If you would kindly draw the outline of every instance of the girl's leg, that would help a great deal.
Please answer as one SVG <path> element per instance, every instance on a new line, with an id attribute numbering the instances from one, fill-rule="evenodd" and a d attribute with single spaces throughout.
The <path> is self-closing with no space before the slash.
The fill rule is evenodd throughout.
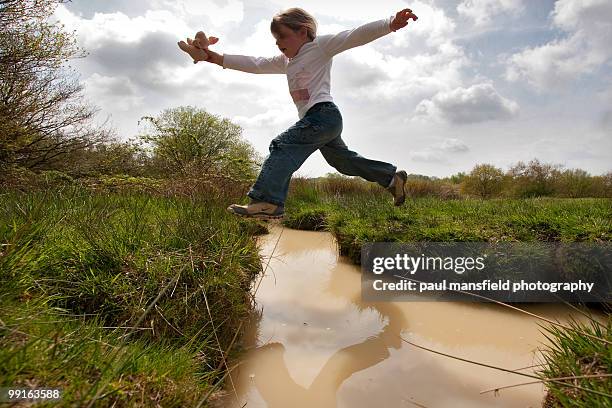
<path id="1" fill-rule="evenodd" d="M 396 172 L 397 167 L 391 164 L 380 161 L 368 159 L 353 151 L 349 150 L 340 135 L 320 148 L 322 155 L 329 164 L 343 174 L 353 176 L 359 176 L 369 181 L 377 183 L 383 187 L 388 187 Z"/>
<path id="2" fill-rule="evenodd" d="M 273 139 L 269 147 L 270 152 L 263 165 L 258 178 L 247 194 L 253 200 L 271 203 L 283 207 L 287 194 L 290 180 L 292 175 L 312 153 L 338 136 L 342 129 L 342 119 L 336 107 L 318 107 L 312 109 L 307 115 L 280 135 Z"/>

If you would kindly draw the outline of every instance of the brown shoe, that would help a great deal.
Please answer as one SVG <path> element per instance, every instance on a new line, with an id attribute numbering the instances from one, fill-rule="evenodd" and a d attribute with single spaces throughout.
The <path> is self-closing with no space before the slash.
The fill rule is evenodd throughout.
<path id="1" fill-rule="evenodd" d="M 278 219 L 283 218 L 284 212 L 284 207 L 265 202 L 256 201 L 252 201 L 246 205 L 231 204 L 227 209 L 230 212 L 240 216 L 261 219 Z"/>
<path id="2" fill-rule="evenodd" d="M 390 187 L 385 188 L 393 195 L 394 199 L 394 205 L 399 206 L 403 204 L 405 200 L 406 196 L 405 191 L 405 186 L 407 178 L 407 173 L 403 170 L 395 173 L 394 178 L 394 184 Z"/>

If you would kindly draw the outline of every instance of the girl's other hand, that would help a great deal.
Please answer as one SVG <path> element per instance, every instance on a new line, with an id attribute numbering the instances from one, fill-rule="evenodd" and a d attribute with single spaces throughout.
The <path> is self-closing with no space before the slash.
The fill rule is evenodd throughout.
<path id="1" fill-rule="evenodd" d="M 194 64 L 200 61 L 207 61 L 209 58 L 209 54 L 203 49 L 197 47 L 193 44 L 193 40 L 191 38 L 187 38 L 187 44 L 184 40 L 177 43 L 180 49 L 190 55 L 193 60 Z"/>
<path id="2" fill-rule="evenodd" d="M 414 14 L 413 14 L 411 9 L 404 9 L 398 12 L 397 12 L 395 16 L 390 25 L 391 31 L 396 31 L 401 28 L 406 27 L 410 18 L 412 18 L 414 22 L 419 18 Z"/>

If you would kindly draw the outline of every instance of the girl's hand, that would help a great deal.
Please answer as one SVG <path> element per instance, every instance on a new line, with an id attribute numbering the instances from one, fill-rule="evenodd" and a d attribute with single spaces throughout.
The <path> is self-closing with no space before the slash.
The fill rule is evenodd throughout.
<path id="1" fill-rule="evenodd" d="M 186 44 L 184 40 L 177 43 L 179 48 L 191 56 L 193 60 L 194 64 L 200 61 L 206 61 L 209 59 L 209 55 L 206 50 L 200 48 L 195 46 L 191 38 L 188 38 Z"/>
<path id="2" fill-rule="evenodd" d="M 180 49 L 187 53 L 192 57 L 194 64 L 200 61 L 205 61 L 222 65 L 223 59 L 220 55 L 209 50 L 207 46 L 215 44 L 220 40 L 216 37 L 207 38 L 203 32 L 199 31 L 193 40 L 191 38 L 187 38 L 187 42 L 181 41 L 177 43 Z"/>
<path id="3" fill-rule="evenodd" d="M 396 31 L 401 28 L 407 26 L 409 19 L 412 18 L 414 22 L 419 18 L 411 12 L 413 11 L 409 9 L 404 9 L 396 13 L 396 15 L 389 26 L 392 31 Z"/>

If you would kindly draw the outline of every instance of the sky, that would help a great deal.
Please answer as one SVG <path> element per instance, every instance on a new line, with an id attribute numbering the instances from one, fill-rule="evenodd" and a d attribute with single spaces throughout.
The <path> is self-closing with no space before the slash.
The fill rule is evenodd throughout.
<path id="1" fill-rule="evenodd" d="M 534 158 L 569 169 L 581 168 L 596 176 L 612 169 L 612 0 L 495 0 L 343 1 L 316 0 L 297 2 L 274 0 L 74 0 L 58 7 L 54 16 L 70 31 L 75 30 L 78 43 L 89 55 L 69 62 L 84 85 L 85 96 L 100 109 L 96 120 L 108 121 L 122 140 L 132 139 L 145 130 L 138 122 L 142 116 L 156 116 L 166 109 L 189 105 L 230 120 L 243 128 L 242 136 L 265 158 L 271 140 L 299 119 L 284 75 L 250 74 L 203 62 L 196 64 L 178 48 L 177 41 L 192 37 L 200 30 L 221 40 L 210 48 L 219 53 L 265 56 L 279 55 L 269 28 L 273 14 L 290 7 L 303 7 L 317 19 L 319 34 L 333 34 L 393 15 L 407 6 L 420 18 L 405 28 L 333 57 L 331 95 L 343 114 L 343 139 L 351 149 L 366 157 L 389 162 L 408 172 L 440 177 L 471 170 L 477 164 L 489 163 L 505 170 L 519 161 L 527 162 Z M 313 178 L 334 171 L 316 151 L 295 174 Z"/>

